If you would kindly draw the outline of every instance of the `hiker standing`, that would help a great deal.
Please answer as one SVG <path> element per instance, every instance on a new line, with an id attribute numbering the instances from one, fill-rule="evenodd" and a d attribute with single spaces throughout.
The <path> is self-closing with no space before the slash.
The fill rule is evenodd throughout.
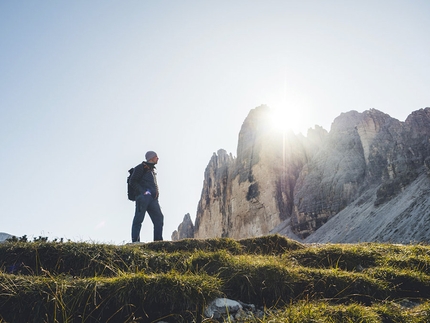
<path id="1" fill-rule="evenodd" d="M 132 242 L 140 242 L 140 233 L 143 220 L 147 211 L 154 225 L 154 241 L 159 241 L 163 240 L 162 234 L 164 219 L 158 200 L 159 192 L 156 177 L 155 166 L 158 162 L 158 155 L 153 151 L 148 151 L 145 155 L 146 160 L 134 168 L 134 171 L 131 175 L 129 181 L 131 186 L 136 190 L 135 213 L 132 225 Z"/>

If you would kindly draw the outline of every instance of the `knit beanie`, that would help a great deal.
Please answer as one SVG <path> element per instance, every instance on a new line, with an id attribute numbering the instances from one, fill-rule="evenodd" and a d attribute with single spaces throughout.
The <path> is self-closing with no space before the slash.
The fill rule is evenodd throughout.
<path id="1" fill-rule="evenodd" d="M 157 153 L 153 151 L 148 151 L 145 155 L 146 160 L 148 161 L 157 156 Z"/>

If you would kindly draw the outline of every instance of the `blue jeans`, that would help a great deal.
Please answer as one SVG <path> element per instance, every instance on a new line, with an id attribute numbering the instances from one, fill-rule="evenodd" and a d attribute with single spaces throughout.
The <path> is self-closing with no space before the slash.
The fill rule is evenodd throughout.
<path id="1" fill-rule="evenodd" d="M 163 239 L 162 234 L 164 221 L 164 217 L 159 206 L 158 199 L 154 199 L 151 195 L 139 195 L 136 199 L 136 205 L 135 214 L 132 225 L 132 242 L 140 242 L 140 234 L 142 223 L 144 218 L 147 211 L 153 223 L 154 227 L 154 241 L 162 241 Z"/>

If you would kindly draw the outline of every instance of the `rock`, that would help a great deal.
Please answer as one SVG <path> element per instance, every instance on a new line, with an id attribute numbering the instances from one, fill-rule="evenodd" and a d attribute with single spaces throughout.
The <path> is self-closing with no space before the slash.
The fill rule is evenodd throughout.
<path id="1" fill-rule="evenodd" d="M 209 303 L 204 312 L 204 313 L 207 318 L 211 318 L 218 319 L 227 316 L 233 316 L 239 311 L 243 309 L 242 305 L 238 302 L 230 299 L 224 298 L 218 298 L 213 301 Z"/>
<path id="2" fill-rule="evenodd" d="M 290 133 L 283 136 L 278 132 L 272 130 L 270 122 L 270 109 L 264 105 L 252 110 L 244 122 L 240 131 L 236 159 L 222 150 L 214 154 L 206 169 L 202 193 L 196 217 L 194 238 L 203 238 L 219 237 L 242 238 L 258 236 L 269 234 L 271 230 L 283 221 L 290 217 L 293 209 L 293 189 L 300 171 L 307 157 L 302 142 L 304 137 Z"/>
<path id="3" fill-rule="evenodd" d="M 4 242 L 8 239 L 12 238 L 12 235 L 8 234 L 9 233 L 0 232 L 0 243 L 3 242 Z"/>
<path id="4" fill-rule="evenodd" d="M 231 188 L 230 169 L 232 169 L 234 162 L 232 155 L 227 154 L 226 150 L 219 150 L 216 154 L 214 153 L 205 171 L 203 186 L 201 197 L 199 202 L 194 230 L 194 237 L 197 238 L 203 237 L 207 238 L 212 237 L 223 237 L 227 235 L 225 231 L 228 227 L 229 201 L 231 198 Z"/>
<path id="5" fill-rule="evenodd" d="M 178 229 L 173 232 L 171 237 L 172 241 L 181 240 L 179 239 L 193 238 L 194 236 L 194 226 L 193 224 L 189 213 L 187 213 L 184 217 L 182 222 L 179 226 Z"/>
<path id="6" fill-rule="evenodd" d="M 229 237 L 237 239 L 253 237 L 276 233 L 307 242 L 344 242 L 385 241 L 405 243 L 410 242 L 430 242 L 430 224 L 428 195 L 430 191 L 430 107 L 412 112 L 403 123 L 380 111 L 372 109 L 363 112 L 351 111 L 342 114 L 334 120 L 329 133 L 318 126 L 309 130 L 306 136 L 274 131 L 270 124 L 270 109 L 266 106 L 260 106 L 250 111 L 240 130 L 236 158 L 222 149 L 214 153 L 205 171 L 203 187 L 193 231 L 193 238 Z M 187 227 L 187 234 L 182 233 L 184 237 L 191 235 L 190 219 L 184 219 L 181 229 L 176 233 L 175 238 Z"/>
<path id="7" fill-rule="evenodd" d="M 312 235 L 330 219 L 343 211 L 355 214 L 354 209 L 358 210 L 362 208 L 353 202 L 358 201 L 362 204 L 370 201 L 373 212 L 378 212 L 377 208 L 390 202 L 409 185 L 418 178 L 418 174 L 425 169 L 425 157 L 430 155 L 428 149 L 429 126 L 413 120 L 427 114 L 424 112 L 414 113 L 403 123 L 379 111 L 373 109 L 362 113 L 353 111 L 342 115 L 336 119 L 322 150 L 305 166 L 307 172 L 301 172 L 301 176 L 295 189 L 295 212 L 292 217 L 293 231 L 302 238 Z M 347 220 L 340 231 L 344 239 L 352 242 L 350 230 L 354 227 L 356 232 L 354 241 L 373 241 L 377 239 L 390 240 L 390 237 L 370 234 L 374 229 L 368 230 L 367 225 L 373 225 L 366 221 L 358 225 L 359 218 L 353 220 L 355 226 L 345 218 L 336 217 L 336 222 Z M 395 206 L 394 201 L 389 209 L 392 215 L 396 215 L 402 209 Z M 418 136 L 412 125 L 419 126 Z M 313 237 L 310 241 L 321 242 Z M 335 221 L 331 221 L 329 226 L 333 227 Z M 393 235 L 392 241 L 398 241 Z M 396 227 L 400 222 L 392 224 Z"/>

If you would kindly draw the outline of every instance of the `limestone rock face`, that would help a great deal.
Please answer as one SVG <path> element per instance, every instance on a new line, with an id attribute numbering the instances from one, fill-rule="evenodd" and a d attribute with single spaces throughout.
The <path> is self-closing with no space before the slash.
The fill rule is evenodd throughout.
<path id="1" fill-rule="evenodd" d="M 296 239 L 315 242 L 324 241 L 342 242 L 365 241 L 430 241 L 430 231 L 424 228 L 416 227 L 417 223 L 430 224 L 430 203 L 426 202 L 426 193 L 430 192 L 430 108 L 413 111 L 403 123 L 374 108 L 361 113 L 354 111 L 343 113 L 335 119 L 329 132 L 318 126 L 309 130 L 306 136 L 277 132 L 272 129 L 270 119 L 270 109 L 264 105 L 250 111 L 240 130 L 236 158 L 221 149 L 213 155 L 206 169 L 201 197 L 194 226 L 194 238 L 222 237 L 243 238 L 275 233 L 281 233 Z M 404 229 L 405 225 L 414 226 L 414 230 Z"/>
<path id="2" fill-rule="evenodd" d="M 341 115 L 334 121 L 330 133 L 321 149 L 305 166 L 301 173 L 295 189 L 295 211 L 291 220 L 293 232 L 302 238 L 306 238 L 318 229 L 333 216 L 337 214 L 357 199 L 366 200 L 372 199 L 374 207 L 388 202 L 416 179 L 419 173 L 423 171 L 426 159 L 429 155 L 430 122 L 429 117 L 430 108 L 412 113 L 404 123 L 392 118 L 388 115 L 374 109 L 360 113 L 353 111 Z M 364 194 L 370 188 L 374 188 L 374 194 L 366 198 Z"/>
<path id="3" fill-rule="evenodd" d="M 308 236 L 328 220 L 331 216 L 335 215 L 358 196 L 361 186 L 373 181 L 374 177 L 381 177 L 381 166 L 375 161 L 373 144 L 380 129 L 390 117 L 375 110 L 361 114 L 355 111 L 343 114 L 334 121 L 330 133 L 319 150 L 304 167 L 296 184 L 295 191 L 295 211 L 291 221 L 293 230 L 297 234 L 302 237 Z M 370 161 L 372 166 L 368 167 Z"/>
<path id="4" fill-rule="evenodd" d="M 298 137 L 291 133 L 284 135 L 271 129 L 270 110 L 267 106 L 260 106 L 250 112 L 243 124 L 239 136 L 236 159 L 222 150 L 213 155 L 205 172 L 202 194 L 198 207 L 196 219 L 194 236 L 198 238 L 221 237 L 242 238 L 268 234 L 276 226 L 291 216 L 293 208 L 293 197 L 295 182 L 307 157 L 303 145 L 304 137 Z M 318 141 L 317 134 L 314 141 Z"/>
<path id="5" fill-rule="evenodd" d="M 173 232 L 171 237 L 172 241 L 179 240 L 187 238 L 193 238 L 194 236 L 194 226 L 189 213 L 187 213 L 184 217 L 183 222 L 179 225 L 178 229 Z"/>

